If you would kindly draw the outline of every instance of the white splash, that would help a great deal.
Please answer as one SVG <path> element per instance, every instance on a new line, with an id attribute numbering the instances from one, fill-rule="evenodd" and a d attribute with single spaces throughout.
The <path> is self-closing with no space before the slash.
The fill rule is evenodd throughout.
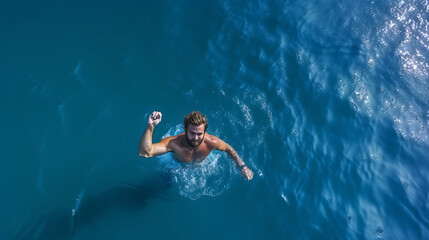
<path id="1" fill-rule="evenodd" d="M 212 152 L 206 159 L 199 163 L 187 164 L 182 164 L 173 159 L 171 154 L 167 154 L 159 156 L 160 167 L 164 169 L 162 170 L 169 173 L 172 180 L 177 185 L 180 195 L 190 199 L 195 200 L 203 196 L 208 196 L 213 197 L 218 196 L 230 187 L 230 185 L 234 171 L 234 166 L 232 162 L 225 154 L 218 152 Z M 163 137 L 175 135 L 183 131 L 183 125 L 179 124 L 168 131 Z"/>
<path id="2" fill-rule="evenodd" d="M 289 202 L 285 194 L 283 193 L 282 192 L 281 196 L 286 203 L 289 204 Z"/>

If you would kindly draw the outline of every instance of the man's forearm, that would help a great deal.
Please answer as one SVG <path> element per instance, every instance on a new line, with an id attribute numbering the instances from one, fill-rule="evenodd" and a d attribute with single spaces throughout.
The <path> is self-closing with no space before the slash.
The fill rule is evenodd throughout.
<path id="1" fill-rule="evenodd" d="M 227 152 L 228 156 L 236 163 L 238 167 L 240 167 L 244 165 L 245 165 L 245 164 L 238 155 L 232 147 L 231 147 L 229 148 L 228 148 L 226 152 Z"/>
<path id="2" fill-rule="evenodd" d="M 152 138 L 153 134 L 154 126 L 150 124 L 148 124 L 141 138 L 139 146 L 139 155 L 144 157 L 148 157 L 151 155 L 152 149 Z"/>
<path id="3" fill-rule="evenodd" d="M 233 148 L 229 146 L 230 147 L 227 147 L 226 151 L 228 155 L 237 165 L 239 167 L 242 174 L 247 180 L 251 180 L 253 177 L 253 173 L 245 164 L 238 155 Z"/>

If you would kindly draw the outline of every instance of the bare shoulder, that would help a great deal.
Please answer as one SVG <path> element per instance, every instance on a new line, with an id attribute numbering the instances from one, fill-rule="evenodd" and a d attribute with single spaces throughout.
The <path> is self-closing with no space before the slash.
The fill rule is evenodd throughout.
<path id="1" fill-rule="evenodd" d="M 160 142 L 161 143 L 168 147 L 168 148 L 173 149 L 174 149 L 175 145 L 176 147 L 179 141 L 179 138 L 183 135 L 185 134 L 183 133 L 180 134 L 163 138 Z"/>
<path id="2" fill-rule="evenodd" d="M 206 143 L 210 148 L 218 150 L 224 151 L 230 146 L 222 140 L 216 136 L 206 133 L 205 140 Z"/>

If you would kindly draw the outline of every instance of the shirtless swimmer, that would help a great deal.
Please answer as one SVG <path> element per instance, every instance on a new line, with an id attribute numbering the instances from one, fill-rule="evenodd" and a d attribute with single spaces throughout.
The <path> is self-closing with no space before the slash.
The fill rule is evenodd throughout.
<path id="1" fill-rule="evenodd" d="M 146 158 L 162 155 L 168 152 L 172 152 L 174 158 L 178 161 L 183 163 L 202 162 L 210 153 L 213 150 L 225 151 L 229 157 L 233 160 L 240 169 L 242 174 L 247 180 L 251 180 L 253 177 L 253 173 L 245 164 L 230 145 L 226 143 L 217 137 L 206 133 L 208 125 L 207 119 L 202 113 L 195 111 L 186 116 L 184 120 L 185 130 L 184 132 L 174 136 L 167 137 L 156 143 L 152 143 L 152 138 L 154 127 L 160 123 L 162 118 L 161 112 L 154 111 L 149 117 L 147 126 L 141 138 L 139 146 L 139 155 Z"/>

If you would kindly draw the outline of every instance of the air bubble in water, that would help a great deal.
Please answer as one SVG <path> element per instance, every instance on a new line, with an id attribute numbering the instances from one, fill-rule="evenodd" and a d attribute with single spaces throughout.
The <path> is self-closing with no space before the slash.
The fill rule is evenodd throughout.
<path id="1" fill-rule="evenodd" d="M 401 182 L 405 191 L 406 192 L 407 192 L 409 184 L 410 183 L 406 180 L 401 180 Z"/>
<path id="2" fill-rule="evenodd" d="M 378 239 L 382 239 L 384 234 L 384 232 L 383 228 L 379 225 L 379 227 L 378 225 L 376 229 L 377 237 Z"/>
<path id="3" fill-rule="evenodd" d="M 355 111 L 358 111 L 359 109 L 355 103 L 351 100 L 352 101 L 350 101 L 352 106 Z"/>
<path id="4" fill-rule="evenodd" d="M 281 196 L 288 205 L 289 203 L 289 202 L 285 194 L 283 194 L 285 193 L 281 194 Z"/>
<path id="5" fill-rule="evenodd" d="M 71 211 L 72 216 L 75 216 L 76 212 L 75 209 L 72 209 L 72 213 Z"/>

